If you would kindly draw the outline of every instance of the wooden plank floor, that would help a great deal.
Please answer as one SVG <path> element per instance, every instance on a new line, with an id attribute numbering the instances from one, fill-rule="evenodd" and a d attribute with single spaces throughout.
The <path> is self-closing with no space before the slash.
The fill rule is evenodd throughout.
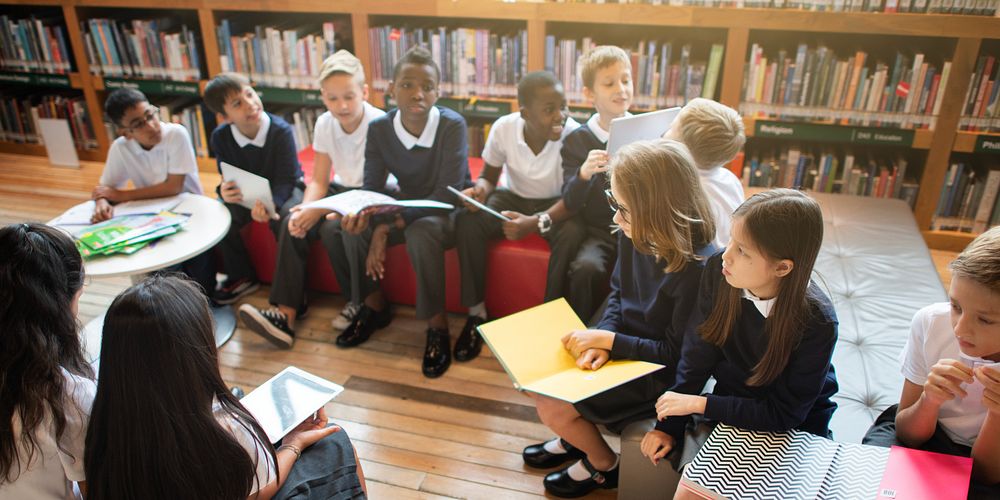
<path id="1" fill-rule="evenodd" d="M 348 350 L 336 348 L 330 322 L 343 305 L 343 300 L 335 295 L 312 293 L 310 315 L 297 326 L 299 339 L 292 350 L 278 350 L 242 326 L 220 352 L 221 372 L 228 383 L 251 390 L 288 365 L 295 365 L 345 386 L 347 390 L 327 407 L 327 413 L 349 433 L 356 446 L 367 477 L 370 496 L 375 499 L 444 498 L 537 498 L 545 494 L 541 483 L 544 473 L 525 468 L 519 454 L 524 446 L 552 436 L 539 421 L 529 398 L 513 389 L 508 377 L 486 348 L 480 358 L 468 363 L 454 363 L 445 376 L 432 381 L 419 374 L 424 340 L 424 324 L 415 319 L 412 307 L 396 307 L 393 323 L 361 347 Z M 48 220 L 87 198 L 99 177 L 103 164 L 85 162 L 79 170 L 51 166 L 45 158 L 0 154 L 0 224 Z M 80 320 L 83 324 L 104 311 L 116 294 L 129 285 L 128 278 L 92 279 L 81 300 Z M 266 306 L 268 289 L 265 285 L 248 302 Z M 202 184 L 209 191 L 218 183 L 218 175 L 202 173 Z M 465 318 L 451 317 L 453 337 L 457 336 Z M 615 498 L 612 491 L 602 491 L 591 498 Z M 617 437 L 608 437 L 617 450 Z"/>

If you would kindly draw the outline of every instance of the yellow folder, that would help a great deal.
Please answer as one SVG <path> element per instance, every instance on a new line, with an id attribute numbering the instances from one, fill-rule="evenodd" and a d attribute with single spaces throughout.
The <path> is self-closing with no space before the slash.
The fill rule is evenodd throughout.
<path id="1" fill-rule="evenodd" d="M 572 354 L 564 348 L 561 339 L 569 332 L 586 328 L 565 300 L 561 298 L 482 325 L 479 331 L 514 383 L 515 388 L 574 403 L 665 367 L 658 364 L 629 360 L 610 361 L 598 370 L 583 370 L 577 367 Z"/>

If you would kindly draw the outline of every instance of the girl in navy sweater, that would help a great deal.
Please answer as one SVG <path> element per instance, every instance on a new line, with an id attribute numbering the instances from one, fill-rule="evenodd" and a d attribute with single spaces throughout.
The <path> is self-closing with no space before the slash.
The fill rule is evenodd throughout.
<path id="1" fill-rule="evenodd" d="M 662 362 L 668 367 L 573 405 L 563 401 L 536 396 L 537 410 L 542 421 L 560 437 L 525 448 L 523 455 L 526 465 L 547 469 L 575 459 L 571 466 L 548 475 L 544 481 L 545 488 L 555 496 L 578 497 L 598 488 L 616 488 L 618 457 L 601 436 L 595 423 L 619 430 L 632 421 L 652 417 L 654 400 L 672 385 L 686 323 L 695 304 L 702 265 L 716 249 L 710 244 L 716 234 L 711 210 L 701 188 L 696 169 L 687 149 L 676 140 L 634 143 L 616 153 L 610 168 L 611 187 L 605 192 L 622 236 L 618 238 L 618 257 L 612 277 L 609 303 L 596 329 L 571 332 L 562 340 L 581 368 L 597 370 L 611 358 Z"/>
<path id="2" fill-rule="evenodd" d="M 640 450 L 655 464 L 672 450 L 687 444 L 676 465 L 684 466 L 694 456 L 716 421 L 758 431 L 784 431 L 798 429 L 829 438 L 828 423 L 837 405 L 830 399 L 838 388 L 831 359 L 837 336 L 837 319 L 831 302 L 810 279 L 823 236 L 823 224 L 820 206 L 805 194 L 784 188 L 755 194 L 735 211 L 729 248 L 709 260 L 703 273 L 696 312 L 685 337 L 674 386 L 656 401 L 657 426 L 644 437 Z M 718 381 L 711 395 L 699 395 L 711 375 Z M 685 429 L 695 415 L 695 423 L 685 440 Z"/>

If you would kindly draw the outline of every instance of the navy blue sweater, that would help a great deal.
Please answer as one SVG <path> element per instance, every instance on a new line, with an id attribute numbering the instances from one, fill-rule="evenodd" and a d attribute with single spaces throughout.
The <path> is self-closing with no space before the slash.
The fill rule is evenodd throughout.
<path id="1" fill-rule="evenodd" d="M 827 437 L 829 422 L 837 405 L 830 398 L 837 392 L 838 386 L 831 359 L 837 337 L 837 319 L 832 303 L 814 282 L 810 286 L 810 316 L 803 328 L 799 345 L 792 350 L 788 363 L 783 373 L 765 387 L 750 387 L 745 383 L 766 350 L 767 339 L 764 333 L 764 318 L 751 301 L 744 299 L 737 323 L 724 346 L 720 348 L 703 340 L 694 328 L 707 317 L 715 302 L 717 291 L 723 279 L 720 253 L 706 263 L 699 293 L 697 311 L 686 333 L 673 392 L 698 395 L 711 375 L 718 380 L 712 395 L 708 395 L 704 416 L 708 419 L 751 430 L 779 432 L 796 429 Z M 657 423 L 656 428 L 681 440 L 688 417 L 669 417 Z"/>
<path id="2" fill-rule="evenodd" d="M 666 388 L 672 386 L 686 326 L 694 309 L 704 260 L 689 262 L 681 271 L 665 273 L 666 262 L 657 260 L 654 256 L 640 253 L 627 236 L 619 235 L 618 257 L 611 280 L 611 292 L 607 307 L 597 328 L 616 332 L 611 352 L 612 359 L 630 359 L 664 364 L 667 368 L 656 371 L 653 375 Z M 709 244 L 698 253 L 707 258 L 717 249 Z"/>
<path id="3" fill-rule="evenodd" d="M 569 212 L 580 215 L 585 223 L 589 226 L 606 229 L 612 225 L 613 214 L 608 204 L 604 191 L 610 187 L 605 173 L 594 174 L 589 181 L 583 181 L 578 175 L 579 170 L 587 158 L 590 151 L 595 149 L 604 150 L 607 144 L 600 141 L 585 123 L 565 137 L 561 151 L 564 180 L 563 191 L 563 200 Z"/>
<path id="4" fill-rule="evenodd" d="M 462 116 L 452 110 L 438 106 L 440 118 L 433 145 L 428 149 L 417 145 L 407 150 L 395 133 L 393 122 L 398 109 L 394 109 L 370 122 L 366 145 L 363 189 L 383 192 L 388 174 L 393 174 L 397 178 L 400 192 L 391 194 L 401 199 L 427 199 L 454 204 L 456 197 L 446 189 L 449 185 L 461 190 L 472 185 L 469 171 L 466 122 Z M 439 209 L 407 208 L 402 211 L 403 220 L 407 225 L 420 217 L 442 213 Z"/>
<path id="5" fill-rule="evenodd" d="M 275 208 L 280 209 L 291 196 L 297 180 L 303 176 L 297 156 L 297 150 L 292 129 L 288 123 L 278 116 L 268 113 L 271 121 L 263 149 L 250 144 L 242 148 L 236 143 L 231 130 L 232 125 L 227 123 L 217 127 L 211 135 L 210 144 L 218 162 L 225 162 L 241 169 L 263 177 L 269 180 Z"/>

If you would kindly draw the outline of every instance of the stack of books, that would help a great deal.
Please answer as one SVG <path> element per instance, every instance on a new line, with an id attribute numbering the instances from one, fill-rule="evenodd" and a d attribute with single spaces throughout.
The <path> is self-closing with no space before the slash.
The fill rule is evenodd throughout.
<path id="1" fill-rule="evenodd" d="M 430 50 L 441 71 L 441 96 L 482 96 L 516 98 L 516 84 L 527 71 L 527 33 L 524 29 L 503 33 L 484 29 L 462 28 L 416 28 L 380 26 L 369 28 L 369 44 L 373 87 L 377 90 L 385 90 L 392 77 L 393 68 L 402 55 L 415 46 L 423 46 Z"/>
<path id="2" fill-rule="evenodd" d="M 711 44 L 707 59 L 699 61 L 692 57 L 692 44 L 677 44 L 652 40 L 637 42 L 636 47 L 630 51 L 634 89 L 634 107 L 648 109 L 681 106 L 693 98 L 700 97 L 715 99 L 718 85 L 724 49 L 723 44 Z M 598 44 L 590 37 L 579 39 L 558 39 L 550 34 L 546 39 L 545 64 L 546 69 L 555 73 L 562 82 L 568 99 L 572 102 L 584 102 L 583 85 L 578 64 L 581 55 Z"/>
<path id="3" fill-rule="evenodd" d="M 57 118 L 66 119 L 69 123 L 76 147 L 80 149 L 97 149 L 96 137 L 86 109 L 84 97 L 71 97 L 60 95 L 30 95 L 24 97 L 0 96 L 0 141 L 42 144 L 38 119 L 43 118 Z"/>
<path id="4" fill-rule="evenodd" d="M 183 223 L 188 220 L 188 216 L 165 211 L 157 214 L 145 214 L 123 215 L 82 229 L 76 236 L 76 245 L 82 256 L 86 259 L 117 254 L 130 255 L 159 239 L 179 231 Z"/>
<path id="5" fill-rule="evenodd" d="M 1000 87 L 997 83 L 1000 76 L 1000 65 L 994 55 L 981 55 L 978 59 L 976 67 L 966 93 L 960 125 L 961 130 L 977 131 L 1000 132 Z"/>
<path id="6" fill-rule="evenodd" d="M 998 203 L 998 192 L 1000 192 L 1000 164 L 994 163 L 986 169 L 977 169 L 969 162 L 957 162 L 952 164 L 943 185 L 935 215 L 932 221 L 932 230 L 950 230 L 975 233 L 980 233 L 991 227 L 1000 223 L 1000 203 Z"/>
<path id="7" fill-rule="evenodd" d="M 944 62 L 940 69 L 927 61 L 923 53 L 908 55 L 898 51 L 892 66 L 873 59 L 867 52 L 860 50 L 843 58 L 825 45 L 810 49 L 807 44 L 799 44 L 795 55 L 782 49 L 775 53 L 765 54 L 764 46 L 754 43 L 751 49 L 743 84 L 744 93 L 740 111 L 747 116 L 814 121 L 828 121 L 832 119 L 834 123 L 897 128 L 933 128 L 934 117 L 939 114 L 952 63 Z"/>
<path id="8" fill-rule="evenodd" d="M 28 19 L 15 19 L 3 14 L 0 18 L 0 66 L 3 70 L 63 74 L 71 72 L 72 58 L 64 28 L 50 20 L 40 20 L 33 16 Z"/>
<path id="9" fill-rule="evenodd" d="M 749 153 L 743 165 L 742 180 L 745 187 L 781 187 L 882 198 L 899 198 L 914 206 L 919 186 L 918 181 L 907 178 L 908 161 L 901 156 L 840 152 L 827 149 L 788 146 L 768 153 Z"/>
<path id="10" fill-rule="evenodd" d="M 284 29 L 267 26 L 255 26 L 253 31 L 239 35 L 233 35 L 230 21 L 224 18 L 216 29 L 222 70 L 245 74 L 256 84 L 269 87 L 290 88 L 316 88 L 316 79 L 324 59 L 336 50 L 334 23 L 328 22 L 322 24 L 322 33 L 307 33 L 308 28 Z"/>
<path id="11" fill-rule="evenodd" d="M 126 22 L 100 18 L 94 18 L 80 23 L 86 47 L 87 58 L 91 73 L 107 76 L 178 81 L 198 81 L 202 77 L 199 48 L 195 33 L 183 24 L 178 29 L 169 18 L 150 20 L 134 20 Z"/>

